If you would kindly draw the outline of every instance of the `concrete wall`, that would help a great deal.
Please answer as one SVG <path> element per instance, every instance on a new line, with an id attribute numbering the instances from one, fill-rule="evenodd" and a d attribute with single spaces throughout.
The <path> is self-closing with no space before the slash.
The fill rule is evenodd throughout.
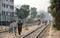
<path id="1" fill-rule="evenodd" d="M 0 13 L 1 15 L 2 4 L 2 0 L 0 0 Z"/>
<path id="2" fill-rule="evenodd" d="M 1 3 L 8 4 L 9 5 L 8 8 L 3 8 L 2 6 L 2 10 L 12 12 L 14 12 L 14 10 L 10 9 L 10 5 L 12 6 L 14 6 L 14 3 L 9 1 L 3 0 L 2 0 L 3 2 Z"/>
<path id="3" fill-rule="evenodd" d="M 9 21 L 10 23 L 10 21 L 15 19 L 13 19 L 14 17 L 14 9 L 11 9 L 10 6 L 14 6 L 14 2 L 12 2 L 9 0 L 8 1 L 4 0 L 0 0 L 0 21 Z M 5 14 L 7 14 L 6 12 L 8 12 L 8 14 L 9 15 L 3 15 L 2 16 L 2 11 L 5 11 L 5 12 Z M 1 5 L 4 4 L 8 5 L 8 8 L 5 8 Z"/>

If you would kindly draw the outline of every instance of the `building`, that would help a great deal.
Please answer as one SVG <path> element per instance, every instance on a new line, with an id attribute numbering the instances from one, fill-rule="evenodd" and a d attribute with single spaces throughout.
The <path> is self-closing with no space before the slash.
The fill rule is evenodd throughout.
<path id="1" fill-rule="evenodd" d="M 3 24 L 5 21 L 5 23 L 8 22 L 15 20 L 14 19 L 14 0 L 0 0 L 0 20 L 1 24 L 0 22 L 1 25 L 3 21 Z"/>

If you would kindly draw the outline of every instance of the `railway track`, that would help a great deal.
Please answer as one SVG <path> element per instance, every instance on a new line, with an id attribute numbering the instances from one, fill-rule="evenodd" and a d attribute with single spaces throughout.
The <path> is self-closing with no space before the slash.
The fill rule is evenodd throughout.
<path id="1" fill-rule="evenodd" d="M 40 38 L 41 34 L 46 31 L 46 30 L 48 26 L 47 24 L 37 35 L 35 38 Z"/>
<path id="2" fill-rule="evenodd" d="M 45 29 L 48 25 L 41 25 L 40 27 L 26 35 L 20 38 L 38 38 L 39 36 Z"/>

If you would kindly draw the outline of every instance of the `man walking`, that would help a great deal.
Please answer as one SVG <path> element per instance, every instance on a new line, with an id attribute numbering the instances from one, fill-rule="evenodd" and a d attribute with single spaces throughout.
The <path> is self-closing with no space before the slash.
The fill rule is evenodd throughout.
<path id="1" fill-rule="evenodd" d="M 17 22 L 18 27 L 18 31 L 19 35 L 21 35 L 22 29 L 23 22 L 22 24 L 21 20 L 19 20 L 18 24 Z"/>
<path id="2" fill-rule="evenodd" d="M 16 37 L 17 29 L 16 31 L 17 27 L 17 23 L 15 19 L 13 22 L 13 27 L 15 34 Z"/>
<path id="3" fill-rule="evenodd" d="M 13 22 L 11 20 L 9 28 L 9 33 L 13 33 Z"/>

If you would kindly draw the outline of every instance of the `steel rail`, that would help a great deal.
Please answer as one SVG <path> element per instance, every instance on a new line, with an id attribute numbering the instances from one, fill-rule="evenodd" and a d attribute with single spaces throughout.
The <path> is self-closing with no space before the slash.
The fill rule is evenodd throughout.
<path id="1" fill-rule="evenodd" d="M 41 32 L 39 32 L 35 38 L 39 38 L 39 37 L 45 30 L 48 26 L 49 25 L 46 25 Z"/>
<path id="2" fill-rule="evenodd" d="M 36 31 L 42 27 L 44 25 L 41 25 L 41 26 L 33 31 L 22 37 L 23 38 L 25 38 Z"/>

